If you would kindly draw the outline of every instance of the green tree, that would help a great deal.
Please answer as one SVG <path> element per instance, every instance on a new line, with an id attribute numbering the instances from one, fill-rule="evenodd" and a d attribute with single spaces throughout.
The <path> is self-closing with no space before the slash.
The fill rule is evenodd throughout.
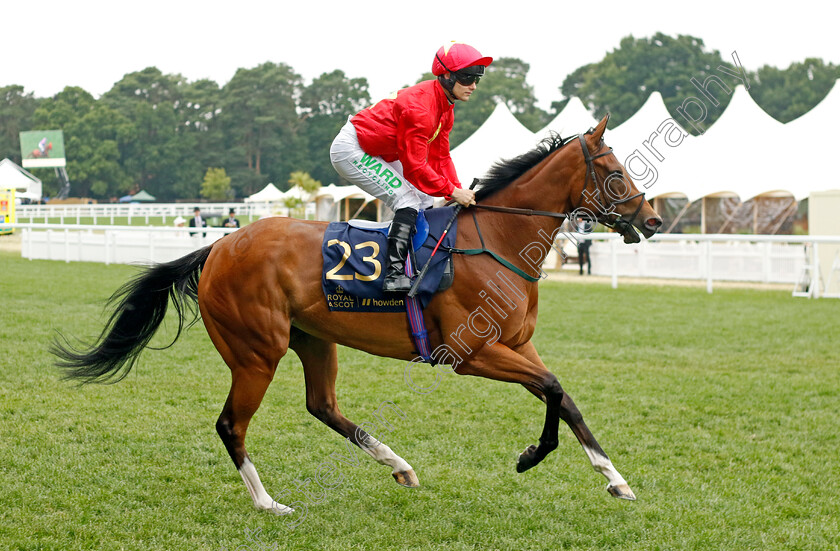
<path id="1" fill-rule="evenodd" d="M 20 131 L 34 130 L 32 121 L 32 117 L 39 103 L 32 93 L 26 93 L 23 86 L 15 85 L 0 87 L 0 160 L 7 158 L 20 165 L 21 161 L 19 135 Z"/>
<path id="2" fill-rule="evenodd" d="M 516 58 L 498 58 L 487 68 L 485 75 L 480 82 L 476 91 L 467 102 L 456 102 L 456 122 L 450 135 L 450 145 L 453 149 L 476 131 L 490 116 L 498 103 L 504 103 L 522 124 L 532 131 L 537 131 L 550 121 L 548 113 L 537 107 L 533 87 L 527 84 L 527 74 L 530 68 L 528 64 Z M 434 79 L 433 73 L 426 73 L 420 80 Z"/>
<path id="3" fill-rule="evenodd" d="M 308 196 L 319 190 L 321 186 L 321 182 L 314 179 L 308 173 L 301 171 L 296 171 L 291 173 L 288 183 L 290 184 L 290 189 L 298 188 L 301 192 L 302 197 Z M 289 208 L 299 208 L 304 202 L 301 198 L 295 197 L 287 197 L 285 201 L 285 206 Z"/>
<path id="4" fill-rule="evenodd" d="M 102 97 L 103 103 L 126 117 L 133 125 L 132 135 L 121 148 L 125 170 L 132 179 L 135 188 L 147 190 L 160 199 L 170 200 L 197 192 L 203 168 L 196 155 L 197 137 L 184 125 L 181 111 L 185 109 L 183 93 L 187 83 L 181 75 L 165 75 L 153 66 L 140 71 L 127 74 Z"/>
<path id="5" fill-rule="evenodd" d="M 219 85 L 214 81 L 207 79 L 196 81 L 180 86 L 181 96 L 177 112 L 179 117 L 178 134 L 193 150 L 187 153 L 194 164 L 187 169 L 192 171 L 199 167 L 223 166 L 227 159 L 224 136 L 219 118 L 221 112 L 222 94 Z M 180 197 L 195 197 L 198 193 L 200 181 L 189 178 L 177 183 L 177 191 Z"/>
<path id="6" fill-rule="evenodd" d="M 336 70 L 321 75 L 303 90 L 299 104 L 302 113 L 303 131 L 306 139 L 308 151 L 308 168 L 313 177 L 322 181 L 334 181 L 338 177 L 333 168 L 329 159 L 329 149 L 332 141 L 346 122 L 347 118 L 370 104 L 367 79 L 362 78 L 348 79 L 342 71 Z"/>
<path id="7" fill-rule="evenodd" d="M 102 104 L 97 103 L 74 124 L 69 126 L 67 146 L 73 153 L 68 162 L 67 170 L 74 188 L 78 189 L 78 184 L 83 184 L 81 191 L 73 191 L 74 195 L 91 196 L 103 199 L 121 195 L 130 190 L 132 181 L 123 168 L 121 161 L 120 146 L 132 132 L 131 122 L 115 111 Z"/>
<path id="8" fill-rule="evenodd" d="M 723 59 L 717 50 L 707 51 L 702 39 L 681 34 L 675 38 L 657 32 L 653 37 L 636 39 L 632 35 L 622 39 L 618 48 L 607 54 L 601 61 L 580 67 L 565 79 L 560 89 L 565 99 L 576 95 L 598 118 L 607 112 L 611 113 L 609 124 L 611 129 L 624 122 L 638 110 L 653 91 L 659 91 L 670 113 L 675 114 L 686 98 L 700 97 L 701 93 L 691 82 L 692 78 L 702 84 L 710 74 L 720 78 L 731 91 L 741 81 L 717 70 L 720 65 L 735 73 L 741 72 L 733 64 Z M 716 107 L 707 102 L 707 114 L 703 127 L 711 125 L 723 112 L 732 97 L 712 84 L 711 86 L 720 105 Z M 684 124 L 686 130 L 697 133 L 694 129 Z M 561 105 L 553 103 L 552 108 L 556 111 Z"/>
<path id="9" fill-rule="evenodd" d="M 129 190 L 131 183 L 121 164 L 120 145 L 126 143 L 132 132 L 132 125 L 125 117 L 94 99 L 90 93 L 79 87 L 68 87 L 51 98 L 42 100 L 32 119 L 37 127 L 61 129 L 64 134 L 67 163 L 66 169 L 72 185 L 71 193 L 76 196 L 103 198 L 119 195 Z M 48 193 L 57 192 L 59 185 L 52 169 L 34 169 L 44 183 Z"/>
<path id="10" fill-rule="evenodd" d="M 484 96 L 492 96 L 493 104 L 504 103 L 522 124 L 533 131 L 537 131 L 546 125 L 550 120 L 549 114 L 536 106 L 537 101 L 532 86 L 527 83 L 527 75 L 530 69 L 529 64 L 517 58 L 503 58 L 493 61 L 487 70 L 487 77 L 483 79 L 480 84 Z"/>
<path id="11" fill-rule="evenodd" d="M 220 119 L 229 155 L 225 164 L 233 177 L 237 191 L 243 195 L 248 195 L 261 188 L 270 181 L 282 181 L 287 174 L 307 164 L 305 140 L 300 134 L 296 99 L 300 96 L 302 87 L 301 77 L 287 65 L 268 62 L 251 69 L 239 69 L 229 83 L 223 86 Z"/>
<path id="12" fill-rule="evenodd" d="M 809 58 L 802 62 L 792 63 L 786 70 L 765 65 L 752 75 L 750 93 L 756 103 L 777 120 L 786 123 L 802 115 L 811 109 L 826 96 L 840 76 L 840 67 L 816 58 Z"/>
<path id="13" fill-rule="evenodd" d="M 213 201 L 224 201 L 229 199 L 231 192 L 231 178 L 227 174 L 224 168 L 208 168 L 205 174 L 201 187 L 200 195 L 204 198 Z"/>
<path id="14" fill-rule="evenodd" d="M 310 194 L 318 191 L 321 186 L 321 182 L 315 179 L 308 173 L 301 171 L 296 171 L 291 173 L 289 180 L 290 187 L 298 187 L 304 192 Z"/>

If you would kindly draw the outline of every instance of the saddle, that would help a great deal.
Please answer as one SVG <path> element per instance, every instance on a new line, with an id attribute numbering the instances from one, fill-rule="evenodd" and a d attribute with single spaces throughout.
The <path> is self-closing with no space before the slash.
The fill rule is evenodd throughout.
<path id="1" fill-rule="evenodd" d="M 328 225 L 322 244 L 322 254 L 323 258 L 322 287 L 329 309 L 333 311 L 360 312 L 397 312 L 406 310 L 405 294 L 381 292 L 386 265 L 387 239 L 391 224 L 358 220 L 352 220 L 348 222 L 333 222 Z M 419 213 L 412 241 L 412 251 L 408 259 L 415 272 L 419 272 L 427 262 L 453 212 L 453 206 L 424 210 Z M 422 307 L 426 306 L 436 292 L 449 288 L 454 280 L 453 266 L 448 248 L 454 247 L 457 228 L 455 222 L 433 257 L 417 294 Z"/>

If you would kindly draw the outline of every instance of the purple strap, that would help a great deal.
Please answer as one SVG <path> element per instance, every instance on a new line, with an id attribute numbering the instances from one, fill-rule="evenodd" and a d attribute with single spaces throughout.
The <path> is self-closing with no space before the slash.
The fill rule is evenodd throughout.
<path id="1" fill-rule="evenodd" d="M 406 296 L 405 300 L 409 325 L 413 341 L 419 354 L 425 362 L 435 365 L 436 363 L 431 356 L 431 348 L 424 322 L 421 304 L 417 297 L 410 297 Z M 414 270 L 411 261 L 411 254 L 408 253 L 405 264 L 405 270 L 406 274 L 410 279 L 414 274 Z"/>

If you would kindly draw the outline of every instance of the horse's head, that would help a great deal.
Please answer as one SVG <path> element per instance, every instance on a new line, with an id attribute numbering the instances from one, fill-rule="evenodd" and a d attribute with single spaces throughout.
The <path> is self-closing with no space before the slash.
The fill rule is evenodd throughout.
<path id="1" fill-rule="evenodd" d="M 653 236 L 661 225 L 663 221 L 645 199 L 644 193 L 639 192 L 623 166 L 604 142 L 603 137 L 609 117 L 608 113 L 594 129 L 578 137 L 582 157 L 586 166 L 585 174 L 578 204 L 570 217 L 573 224 L 585 224 L 597 221 L 608 227 L 612 228 L 623 236 L 625 243 L 638 243 L 640 239 L 634 227 L 638 229 L 646 238 Z"/>

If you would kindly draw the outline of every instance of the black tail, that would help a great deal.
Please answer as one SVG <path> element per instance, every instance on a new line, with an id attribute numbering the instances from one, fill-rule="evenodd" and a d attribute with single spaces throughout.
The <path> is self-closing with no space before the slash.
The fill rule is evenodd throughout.
<path id="1" fill-rule="evenodd" d="M 83 383 L 114 383 L 123 379 L 129 372 L 165 317 L 170 297 L 179 317 L 178 331 L 170 346 L 177 340 L 184 328 L 187 315 L 191 314 L 193 318 L 186 327 L 198 321 L 197 292 L 201 270 L 209 255 L 212 246 L 208 246 L 172 262 L 155 265 L 146 269 L 125 284 L 109 298 L 108 307 L 116 305 L 105 328 L 95 344 L 84 350 L 75 349 L 62 334 L 53 341 L 50 352 L 58 356 L 57 366 L 65 371 L 63 379 L 75 379 Z"/>

